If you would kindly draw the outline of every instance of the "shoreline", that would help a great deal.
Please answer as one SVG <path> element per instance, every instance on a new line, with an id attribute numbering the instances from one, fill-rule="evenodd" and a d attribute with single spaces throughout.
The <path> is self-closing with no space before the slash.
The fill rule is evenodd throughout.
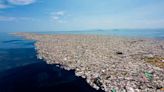
<path id="1" fill-rule="evenodd" d="M 48 64 L 58 64 L 63 65 L 59 68 L 63 68 L 67 70 L 75 70 L 76 76 L 80 76 L 86 79 L 86 80 L 93 88 L 97 89 L 101 89 L 107 92 L 110 92 L 111 90 L 115 90 L 118 92 L 123 91 L 134 92 L 132 91 L 141 92 L 149 91 L 151 92 L 156 91 L 160 91 L 160 89 L 164 87 L 164 68 L 163 64 L 164 56 L 164 41 L 157 41 L 153 39 L 132 39 L 120 37 L 108 36 L 86 35 L 45 35 L 26 33 L 17 33 L 14 35 L 22 36 L 27 39 L 36 40 L 35 46 L 40 59 L 44 59 Z M 157 62 L 149 62 L 153 59 L 157 59 Z"/>

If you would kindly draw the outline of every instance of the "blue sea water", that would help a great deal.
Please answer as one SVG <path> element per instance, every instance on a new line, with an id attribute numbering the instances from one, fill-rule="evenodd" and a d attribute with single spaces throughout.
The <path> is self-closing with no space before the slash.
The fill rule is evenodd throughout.
<path id="1" fill-rule="evenodd" d="M 22 37 L 16 36 L 9 33 L 0 33 L 0 46 L 1 50 L 3 48 L 33 48 L 33 44 L 35 42 L 31 40 L 27 40 Z"/>
<path id="2" fill-rule="evenodd" d="M 34 63 L 37 61 L 35 56 L 34 45 L 33 46 L 34 42 L 35 41 L 27 40 L 23 39 L 22 37 L 18 37 L 7 33 L 0 33 L 0 71 L 8 69 L 13 68 L 24 65 Z"/>

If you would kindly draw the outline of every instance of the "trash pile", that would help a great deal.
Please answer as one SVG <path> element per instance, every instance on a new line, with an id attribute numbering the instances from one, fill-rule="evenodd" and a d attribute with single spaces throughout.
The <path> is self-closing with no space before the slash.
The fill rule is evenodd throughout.
<path id="1" fill-rule="evenodd" d="M 130 38 L 111 36 L 89 35 L 53 35 L 21 33 L 17 33 L 17 35 L 25 36 L 28 39 L 36 40 L 37 41 L 35 45 L 38 53 L 38 58 L 43 59 L 49 64 L 60 64 L 60 67 L 69 70 L 74 69 L 76 75 L 85 78 L 90 85 L 96 89 L 101 89 L 107 92 L 164 92 L 164 41 L 160 41 L 153 39 L 134 38 Z"/>

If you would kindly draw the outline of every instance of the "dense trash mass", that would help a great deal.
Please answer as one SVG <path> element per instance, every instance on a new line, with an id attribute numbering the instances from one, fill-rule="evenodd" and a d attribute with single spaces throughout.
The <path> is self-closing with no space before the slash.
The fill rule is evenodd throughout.
<path id="1" fill-rule="evenodd" d="M 38 58 L 43 59 L 49 64 L 60 64 L 59 68 L 60 67 L 69 70 L 74 69 L 76 75 L 85 78 L 90 85 L 96 89 L 101 89 L 107 92 L 164 92 L 164 41 L 160 40 L 153 39 L 139 38 L 131 38 L 112 36 L 90 35 L 55 35 L 51 34 L 51 35 L 42 34 L 20 33 L 15 34 L 26 37 L 27 39 L 36 40 L 36 49 L 38 53 Z"/>

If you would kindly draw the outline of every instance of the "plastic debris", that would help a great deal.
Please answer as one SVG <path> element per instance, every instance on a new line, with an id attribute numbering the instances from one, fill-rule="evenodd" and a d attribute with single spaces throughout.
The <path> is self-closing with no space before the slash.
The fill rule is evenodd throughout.
<path id="1" fill-rule="evenodd" d="M 124 54 L 123 53 L 119 51 L 117 52 L 116 53 L 116 54 L 120 55 Z"/>
<path id="2" fill-rule="evenodd" d="M 159 89 L 162 91 L 164 91 L 164 88 Z"/>
<path id="3" fill-rule="evenodd" d="M 111 92 L 116 92 L 116 89 L 112 88 Z"/>
<path id="4" fill-rule="evenodd" d="M 162 60 L 160 61 L 164 63 L 164 60 Z"/>
<path id="5" fill-rule="evenodd" d="M 151 73 L 147 72 L 144 73 L 147 79 L 148 78 L 150 80 L 152 80 L 153 76 Z"/>
<path id="6" fill-rule="evenodd" d="M 100 78 L 98 77 L 94 79 L 94 83 L 100 88 L 102 87 L 102 83 L 100 82 Z"/>

